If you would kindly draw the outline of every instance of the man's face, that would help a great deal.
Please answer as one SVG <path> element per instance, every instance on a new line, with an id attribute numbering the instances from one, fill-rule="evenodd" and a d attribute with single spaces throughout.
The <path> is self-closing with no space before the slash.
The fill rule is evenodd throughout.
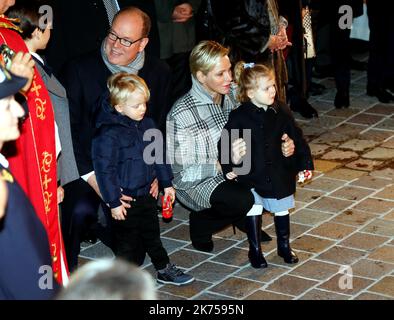
<path id="1" fill-rule="evenodd" d="M 133 43 L 128 47 L 121 44 L 119 39 L 114 41 L 107 36 L 105 43 L 105 52 L 110 63 L 121 66 L 127 66 L 133 61 L 134 61 L 139 52 L 143 51 L 148 42 L 148 38 L 143 38 L 140 40 Z M 126 13 L 119 15 L 113 23 L 110 31 L 118 37 L 123 38 L 132 42 L 141 38 L 142 36 L 143 20 L 137 13 Z"/>
<path id="2" fill-rule="evenodd" d="M 5 13 L 8 9 L 10 7 L 14 5 L 15 4 L 15 0 L 0 0 L 0 14 L 1 14 Z"/>

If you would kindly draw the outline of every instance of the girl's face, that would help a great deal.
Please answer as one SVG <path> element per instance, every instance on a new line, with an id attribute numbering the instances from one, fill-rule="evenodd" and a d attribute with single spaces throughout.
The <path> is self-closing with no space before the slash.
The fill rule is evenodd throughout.
<path id="1" fill-rule="evenodd" d="M 274 101 L 276 93 L 275 81 L 274 77 L 268 77 L 261 77 L 257 79 L 256 88 L 248 90 L 248 95 L 251 100 L 255 105 L 259 107 L 268 106 L 272 105 Z"/>
<path id="2" fill-rule="evenodd" d="M 212 96 L 216 96 L 218 94 L 229 94 L 232 79 L 230 59 L 226 56 L 223 57 L 221 57 L 215 67 L 206 74 L 204 74 L 200 71 L 197 72 L 197 78 L 205 88 Z"/>
<path id="3" fill-rule="evenodd" d="M 141 121 L 144 117 L 147 108 L 146 107 L 146 101 L 147 103 L 146 95 L 140 90 L 137 89 L 133 92 L 132 92 L 126 102 L 115 106 L 115 109 L 123 115 L 126 116 L 131 119 L 137 121 Z"/>
<path id="4" fill-rule="evenodd" d="M 17 139 L 19 137 L 20 133 L 18 125 L 18 119 L 24 115 L 24 111 L 20 104 L 16 102 L 13 96 L 11 96 L 0 100 L 0 143 Z"/>

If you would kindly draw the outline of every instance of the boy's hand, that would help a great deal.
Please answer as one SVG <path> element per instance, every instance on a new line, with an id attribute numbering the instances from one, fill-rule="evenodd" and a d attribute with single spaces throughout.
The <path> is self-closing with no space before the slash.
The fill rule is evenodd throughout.
<path id="1" fill-rule="evenodd" d="M 154 178 L 156 179 L 152 182 L 150 190 L 150 194 L 156 199 L 157 199 L 159 192 L 159 186 L 157 178 Z"/>
<path id="2" fill-rule="evenodd" d="M 121 205 L 119 206 L 111 209 L 111 213 L 112 217 L 116 220 L 125 220 L 126 216 L 127 216 L 127 212 L 123 205 Z"/>
<path id="3" fill-rule="evenodd" d="M 132 197 L 122 194 L 122 198 L 121 196 L 120 200 L 124 208 L 130 208 L 131 206 L 130 202 L 135 200 Z"/>
<path id="4" fill-rule="evenodd" d="M 164 188 L 164 199 L 167 199 L 168 195 L 169 197 L 170 195 L 171 203 L 174 203 L 175 199 L 175 196 L 176 192 L 174 188 L 172 187 L 167 187 L 169 188 Z"/>

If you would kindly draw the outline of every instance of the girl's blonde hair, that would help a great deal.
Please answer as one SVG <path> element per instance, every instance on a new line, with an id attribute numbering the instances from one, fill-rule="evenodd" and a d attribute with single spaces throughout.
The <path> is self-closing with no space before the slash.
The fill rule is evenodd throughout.
<path id="1" fill-rule="evenodd" d="M 217 64 L 219 59 L 229 54 L 229 49 L 224 47 L 218 43 L 214 41 L 208 40 L 204 40 L 197 44 L 193 49 L 190 55 L 189 61 L 191 73 L 196 78 L 197 71 L 201 71 L 205 76 Z"/>
<path id="2" fill-rule="evenodd" d="M 234 72 L 234 78 L 238 86 L 237 95 L 237 99 L 243 103 L 251 100 L 250 99 L 247 94 L 248 90 L 255 89 L 257 85 L 257 81 L 259 78 L 266 77 L 274 79 L 275 75 L 272 69 L 262 64 L 246 63 L 244 61 L 240 61 L 235 65 Z"/>
<path id="3" fill-rule="evenodd" d="M 150 93 L 148 88 L 144 80 L 140 77 L 136 75 L 122 72 L 111 75 L 107 82 L 107 86 L 109 90 L 110 94 L 110 103 L 112 106 L 119 105 L 126 102 L 131 95 L 135 90 L 139 90 L 145 95 L 147 102 L 150 97 Z"/>

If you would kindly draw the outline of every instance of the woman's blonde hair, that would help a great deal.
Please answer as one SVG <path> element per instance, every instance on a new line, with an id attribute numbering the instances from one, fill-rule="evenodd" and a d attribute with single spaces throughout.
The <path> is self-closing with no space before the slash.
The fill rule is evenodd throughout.
<path id="1" fill-rule="evenodd" d="M 150 93 L 148 88 L 144 80 L 140 77 L 136 75 L 122 72 L 111 75 L 107 82 L 107 86 L 109 90 L 110 94 L 110 104 L 113 106 L 121 104 L 126 102 L 131 95 L 135 90 L 139 90 L 145 95 L 147 102 L 150 97 Z"/>
<path id="2" fill-rule="evenodd" d="M 224 47 L 218 43 L 214 41 L 208 40 L 204 40 L 197 44 L 193 49 L 190 55 L 189 61 L 191 73 L 195 78 L 198 71 L 200 71 L 205 75 L 217 64 L 219 59 L 229 54 L 229 49 Z"/>
<path id="3" fill-rule="evenodd" d="M 246 63 L 243 61 L 239 61 L 236 65 L 234 69 L 234 78 L 238 86 L 237 94 L 237 98 L 240 102 L 244 102 L 251 101 L 247 94 L 248 90 L 255 89 L 257 85 L 257 80 L 264 77 L 275 79 L 274 71 L 270 68 L 262 64 Z"/>

